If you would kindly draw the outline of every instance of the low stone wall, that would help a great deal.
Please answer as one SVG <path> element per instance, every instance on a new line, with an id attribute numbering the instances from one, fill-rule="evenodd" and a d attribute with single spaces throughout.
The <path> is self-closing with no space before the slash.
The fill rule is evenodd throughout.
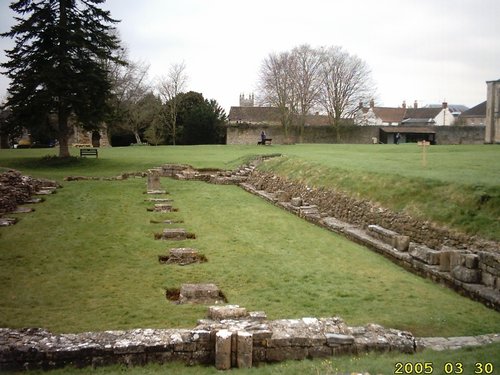
<path id="1" fill-rule="evenodd" d="M 268 321 L 262 313 L 248 313 L 237 306 L 228 306 L 237 314 L 220 312 L 222 306 L 216 306 L 209 319 L 201 320 L 195 329 L 139 329 L 124 331 L 89 332 L 77 334 L 55 334 L 42 329 L 0 329 L 0 371 L 60 368 L 69 365 L 78 367 L 116 364 L 137 365 L 178 361 L 191 365 L 201 364 L 214 365 L 221 370 L 233 367 L 248 368 L 263 362 L 276 362 L 293 359 L 297 360 L 309 358 L 329 357 L 342 354 L 356 354 L 372 351 L 386 352 L 393 351 L 412 353 L 416 350 L 416 341 L 411 333 L 392 329 L 386 329 L 378 325 L 370 324 L 363 327 L 349 327 L 341 318 L 309 318 Z"/>
<path id="2" fill-rule="evenodd" d="M 412 218 L 403 214 L 394 213 L 381 207 L 377 207 L 368 201 L 355 199 L 338 192 L 322 189 L 312 189 L 297 183 L 293 183 L 277 176 L 255 171 L 242 186 L 246 190 L 263 198 L 309 221 L 329 229 L 378 252 L 410 271 L 444 284 L 469 297 L 479 301 L 490 307 L 500 311 L 500 254 L 497 243 L 477 240 Z"/>
<path id="3" fill-rule="evenodd" d="M 303 129 L 302 143 L 327 143 L 358 144 L 369 144 L 373 143 L 373 138 L 379 139 L 381 126 L 366 126 L 344 125 L 339 128 L 339 134 L 340 140 L 337 140 L 337 134 L 336 129 L 330 126 L 307 126 Z M 267 137 L 272 139 L 274 144 L 280 144 L 292 142 L 298 142 L 298 136 L 296 136 L 294 130 L 290 131 L 291 135 L 286 139 L 284 135 L 283 127 L 279 125 L 257 124 L 249 124 L 244 123 L 228 125 L 226 132 L 227 136 L 226 144 L 256 144 L 260 139 L 260 134 L 263 129 L 266 133 Z M 451 144 L 484 144 L 485 136 L 485 126 L 457 126 L 435 126 L 428 128 L 436 133 L 436 144 L 444 145 Z"/>
<path id="4" fill-rule="evenodd" d="M 500 247 L 498 243 L 478 239 L 437 225 L 431 222 L 416 219 L 404 213 L 393 211 L 375 204 L 368 200 L 354 198 L 340 191 L 323 188 L 311 188 L 303 184 L 285 179 L 270 173 L 255 171 L 249 176 L 247 183 L 258 189 L 274 194 L 278 193 L 283 195 L 282 201 L 297 196 L 309 204 L 319 206 L 322 216 L 329 216 L 354 225 L 365 227 L 372 224 L 376 224 L 402 234 L 408 236 L 415 242 L 421 243 L 433 248 L 439 248 L 447 246 L 459 249 L 465 248 L 492 250 L 500 253 Z"/>
<path id="5" fill-rule="evenodd" d="M 378 127 L 357 126 L 351 125 L 344 125 L 339 128 L 340 141 L 337 141 L 337 134 L 336 129 L 330 126 L 306 126 L 303 131 L 302 140 L 303 143 L 338 143 L 361 144 L 371 144 L 373 136 L 378 139 L 380 131 Z M 290 135 L 285 138 L 283 127 L 279 125 L 255 124 L 244 124 L 239 124 L 229 125 L 226 132 L 227 136 L 226 144 L 256 144 L 260 139 L 260 135 L 262 130 L 266 131 L 267 138 L 271 138 L 273 143 L 278 144 L 297 142 L 299 138 L 294 129 L 290 130 Z"/>

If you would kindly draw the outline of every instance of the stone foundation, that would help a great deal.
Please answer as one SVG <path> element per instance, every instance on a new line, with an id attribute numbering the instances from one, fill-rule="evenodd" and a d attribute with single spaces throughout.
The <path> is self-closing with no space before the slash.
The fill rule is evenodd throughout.
<path id="1" fill-rule="evenodd" d="M 154 236 L 156 240 L 178 240 L 195 239 L 196 235 L 193 233 L 187 232 L 185 229 L 181 228 L 174 228 L 170 229 L 164 229 L 162 233 L 155 233 L 155 235 Z"/>
<path id="2" fill-rule="evenodd" d="M 221 307 L 217 305 L 220 314 L 228 319 L 219 320 L 214 316 L 200 321 L 194 329 L 139 329 L 124 331 L 89 332 L 77 334 L 55 334 L 42 329 L 0 329 L 0 371 L 6 371 L 59 368 L 70 365 L 78 367 L 116 364 L 137 365 L 178 361 L 191 365 L 201 364 L 214 365 L 220 370 L 234 367 L 247 368 L 265 362 L 279 362 L 284 360 L 329 357 L 348 353 L 359 354 L 369 351 L 415 353 L 416 341 L 411 333 L 369 324 L 363 327 L 349 327 L 340 317 L 288 319 L 270 321 L 261 318 L 258 312 L 255 319 L 251 313 L 241 318 L 239 306 L 228 307 L 238 315 L 220 312 Z"/>

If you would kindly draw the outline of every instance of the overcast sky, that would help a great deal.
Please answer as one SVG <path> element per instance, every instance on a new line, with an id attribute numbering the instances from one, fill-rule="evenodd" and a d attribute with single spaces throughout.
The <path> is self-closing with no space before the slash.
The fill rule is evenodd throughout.
<path id="1" fill-rule="evenodd" d="M 284 51 L 305 43 L 314 47 L 337 45 L 364 60 L 370 68 L 377 87 L 377 105 L 400 106 L 403 100 L 410 104 L 416 99 L 421 106 L 446 101 L 452 104 L 462 104 L 472 107 L 486 99 L 486 81 L 500 79 L 500 0 L 308 0 L 304 1 L 288 0 L 108 0 L 103 7 L 110 10 L 113 17 L 122 21 L 118 25 L 122 40 L 129 50 L 131 58 L 150 64 L 150 79 L 165 75 L 170 64 L 185 61 L 189 78 L 188 89 L 200 92 L 207 98 L 217 100 L 228 112 L 231 105 L 238 105 L 240 93 L 255 93 L 261 61 L 270 53 Z M 13 22 L 13 13 L 8 7 L 10 1 L 0 0 L 0 28 L 2 32 L 9 30 Z M 4 38 L 0 40 L 0 61 L 5 61 L 5 48 L 12 48 L 12 41 Z M 0 97 L 5 97 L 8 81 L 5 76 L 0 76 Z"/>

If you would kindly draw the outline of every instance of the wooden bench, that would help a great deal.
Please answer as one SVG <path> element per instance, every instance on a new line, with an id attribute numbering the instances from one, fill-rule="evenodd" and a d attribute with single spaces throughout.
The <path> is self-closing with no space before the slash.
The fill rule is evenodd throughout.
<path id="1" fill-rule="evenodd" d="M 98 157 L 98 150 L 95 148 L 81 148 L 80 151 L 80 157 L 87 156 L 95 156 L 97 159 Z"/>
<path id="2" fill-rule="evenodd" d="M 272 139 L 270 138 L 266 138 L 264 141 L 264 145 L 267 144 L 271 145 L 272 143 Z M 257 141 L 259 142 L 256 144 L 261 145 L 263 144 L 262 141 Z"/>

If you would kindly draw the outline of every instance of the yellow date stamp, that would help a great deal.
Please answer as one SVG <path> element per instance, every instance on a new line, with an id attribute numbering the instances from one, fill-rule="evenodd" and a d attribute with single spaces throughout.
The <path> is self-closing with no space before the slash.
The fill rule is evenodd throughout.
<path id="1" fill-rule="evenodd" d="M 394 374 L 399 375 L 433 374 L 443 374 L 494 374 L 494 364 L 490 362 L 475 362 L 472 369 L 469 368 L 461 362 L 454 362 L 450 361 L 438 366 L 438 365 L 432 362 L 396 362 L 394 366 Z"/>

